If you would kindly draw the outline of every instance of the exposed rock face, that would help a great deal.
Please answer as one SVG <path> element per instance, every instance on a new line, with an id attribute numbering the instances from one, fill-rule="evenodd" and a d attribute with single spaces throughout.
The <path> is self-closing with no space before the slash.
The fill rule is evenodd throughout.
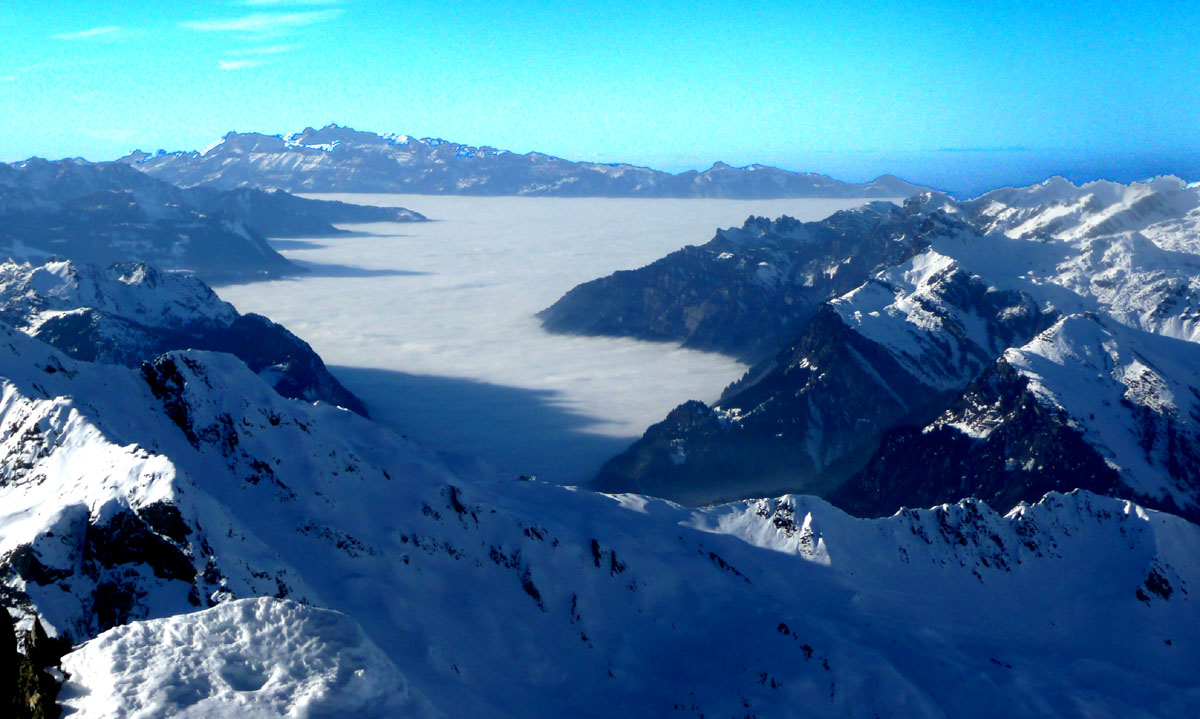
<path id="1" fill-rule="evenodd" d="M 792 197 L 908 197 L 923 189 L 895 177 L 883 176 L 867 184 L 846 184 L 822 175 L 790 172 L 760 165 L 737 169 L 720 162 L 703 172 L 690 171 L 675 175 L 631 165 L 574 162 L 534 152 L 522 155 L 489 147 L 473 147 L 436 139 L 377 134 L 331 125 L 283 137 L 249 133 L 230 133 L 208 151 L 149 154 L 136 151 L 122 160 L 149 174 L 181 186 L 282 188 L 291 192 L 404 193 L 424 194 L 643 197 L 787 198 Z"/>
<path id="2" fill-rule="evenodd" d="M 928 322 L 902 344 L 887 342 L 879 331 L 864 332 L 844 305 L 825 305 L 784 351 L 751 370 L 722 394 L 716 409 L 692 402 L 649 430 L 644 437 L 601 469 L 595 486 L 606 491 L 640 491 L 696 505 L 788 489 L 825 495 L 862 466 L 887 430 L 910 423 L 926 421 L 939 412 L 950 397 L 976 377 L 1008 342 L 1024 341 L 1051 322 L 1020 292 L 995 290 L 950 262 L 923 268 L 921 276 L 905 289 L 886 272 L 875 286 L 864 285 L 865 294 L 880 291 L 922 308 Z M 897 331 L 908 331 L 910 323 L 899 318 Z"/>
<path id="3" fill-rule="evenodd" d="M 30 630 L 22 632 L 24 651 L 20 650 L 14 622 L 6 607 L 0 606 L 0 713 L 13 719 L 54 719 L 61 714 L 56 702 L 59 691 L 59 680 L 46 669 L 59 667 L 61 657 L 71 648 L 69 642 L 48 636 L 39 618 L 33 615 Z"/>
<path id="4" fill-rule="evenodd" d="M 14 622 L 8 611 L 4 606 L 0 605 L 0 709 L 12 708 L 16 700 L 17 679 L 20 660 Z"/>
<path id="5" fill-rule="evenodd" d="M 664 422 L 651 427 L 643 438 L 602 468 L 594 486 L 601 491 L 635 491 L 695 505 L 765 494 L 787 487 L 816 495 L 837 484 L 874 445 L 880 432 L 911 416 L 927 412 L 938 395 L 904 370 L 878 346 L 849 331 L 837 315 L 826 309 L 809 322 L 795 342 L 771 361 L 751 370 L 743 381 L 728 388 L 715 409 L 694 401 L 675 409 Z"/>
<path id="6" fill-rule="evenodd" d="M 905 426 L 887 432 L 866 466 L 828 496 L 831 502 L 857 516 L 889 516 L 902 507 L 932 506 L 954 501 L 963 496 L 977 497 L 992 506 L 1011 506 L 1040 499 L 1045 493 L 1080 488 L 1106 495 L 1120 495 L 1128 491 L 1118 473 L 1084 437 L 1061 408 L 1043 405 L 1028 388 L 1029 380 L 1001 359 L 978 379 L 931 424 L 925 427 Z M 986 432 L 967 433 L 962 427 L 989 428 Z"/>

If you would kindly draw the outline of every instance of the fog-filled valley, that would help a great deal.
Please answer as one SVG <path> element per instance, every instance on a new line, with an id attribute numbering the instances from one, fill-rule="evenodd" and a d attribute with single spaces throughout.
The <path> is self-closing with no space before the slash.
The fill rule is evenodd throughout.
<path id="1" fill-rule="evenodd" d="M 332 368 L 335 375 L 367 403 L 374 418 L 431 447 L 483 459 L 505 472 L 527 474 L 558 483 L 587 484 L 605 460 L 625 447 L 668 410 L 688 398 L 711 400 L 745 371 L 745 366 L 723 355 L 683 350 L 672 344 L 608 338 L 547 334 L 534 316 L 576 284 L 621 269 L 635 269 L 685 245 L 706 243 L 717 228 L 741 224 L 747 217 L 788 215 L 811 221 L 863 201 L 816 199 L 740 201 L 730 200 L 494 198 L 340 195 L 311 196 L 354 203 L 421 208 L 433 223 L 341 225 L 353 235 L 271 241 L 274 248 L 309 272 L 274 281 L 218 286 L 220 295 L 242 310 L 267 315 L 304 337 Z"/>

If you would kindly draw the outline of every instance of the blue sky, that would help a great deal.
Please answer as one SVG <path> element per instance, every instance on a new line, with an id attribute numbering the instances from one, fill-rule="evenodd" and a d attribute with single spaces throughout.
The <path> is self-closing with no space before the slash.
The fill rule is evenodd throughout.
<path id="1" fill-rule="evenodd" d="M 400 132 L 581 159 L 634 162 L 672 170 L 756 161 L 859 181 L 886 171 L 951 189 L 1030 181 L 1058 172 L 1078 180 L 1099 175 L 1124 180 L 1169 171 L 1200 180 L 1200 68 L 1195 38 L 1200 36 L 1200 4 L 1193 2 L 940 2 L 651 2 L 443 2 L 362 0 L 230 0 L 110 4 L 79 0 L 52 0 L 0 7 L 0 133 L 0 160 L 71 156 L 110 160 L 132 149 L 201 149 L 229 130 L 285 133 L 332 122 L 382 132 Z"/>

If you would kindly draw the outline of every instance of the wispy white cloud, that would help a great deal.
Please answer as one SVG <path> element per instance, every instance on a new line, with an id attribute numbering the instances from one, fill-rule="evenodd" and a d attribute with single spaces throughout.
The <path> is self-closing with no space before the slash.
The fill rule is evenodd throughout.
<path id="1" fill-rule="evenodd" d="M 118 26 L 101 26 L 80 31 L 57 34 L 53 36 L 55 39 L 66 40 L 72 40 L 89 39 L 114 36 L 122 32 L 122 28 Z"/>
<path id="2" fill-rule="evenodd" d="M 240 17 L 234 18 L 184 22 L 183 26 L 202 32 L 226 32 L 250 35 L 268 36 L 282 34 L 288 31 L 333 20 L 343 14 L 344 10 L 338 9 L 286 13 L 254 13 Z"/>
<path id="3" fill-rule="evenodd" d="M 235 56 L 261 56 L 283 54 L 300 48 L 300 45 L 275 45 L 270 46 L 235 49 L 228 52 Z"/>
<path id="4" fill-rule="evenodd" d="M 230 71 L 257 67 L 263 65 L 264 61 L 256 59 L 242 59 L 238 60 L 222 60 L 218 61 L 218 69 L 225 71 Z"/>

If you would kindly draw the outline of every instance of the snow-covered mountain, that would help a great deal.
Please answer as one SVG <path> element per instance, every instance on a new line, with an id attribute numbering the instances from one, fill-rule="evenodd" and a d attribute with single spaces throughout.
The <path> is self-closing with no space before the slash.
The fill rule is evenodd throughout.
<path id="1" fill-rule="evenodd" d="M 721 162 L 702 172 L 692 171 L 674 175 L 634 165 L 575 162 L 534 152 L 522 155 L 489 147 L 474 147 L 435 139 L 363 132 L 333 125 L 285 136 L 232 132 L 202 152 L 146 153 L 137 150 L 121 160 L 147 173 L 180 186 L 279 188 L 294 192 L 329 192 L 547 196 L 783 198 L 788 197 L 909 197 L 923 188 L 888 175 L 864 184 L 843 183 L 823 175 L 791 172 L 757 164 L 738 169 Z"/>
<path id="2" fill-rule="evenodd" d="M 188 270 L 210 279 L 236 279 L 301 271 L 268 246 L 264 236 L 331 235 L 338 232 L 332 223 L 425 220 L 421 215 L 402 208 L 381 208 L 297 198 L 286 193 L 254 190 L 220 191 L 209 188 L 181 189 L 117 163 L 89 163 L 78 160 L 48 161 L 35 158 L 15 165 L 0 165 L 0 256 L 19 261 L 41 262 L 54 257 L 103 265 L 128 261 L 146 261 L 164 269 Z"/>
<path id="3" fill-rule="evenodd" d="M 975 500 L 874 520 L 855 519 L 813 497 L 787 496 L 696 510 L 636 495 L 610 496 L 509 478 L 455 475 L 432 454 L 347 411 L 282 398 L 230 354 L 171 352 L 136 370 L 77 361 L 16 330 L 0 324 L 0 592 L 7 604 L 38 613 L 54 632 L 86 643 L 66 659 L 65 703 L 86 716 L 316 716 L 327 710 L 374 716 L 851 716 L 1191 716 L 1200 708 L 1192 670 L 1200 658 L 1200 607 L 1190 593 L 1200 580 L 1200 528 L 1174 516 L 1085 492 L 1055 494 L 1002 515 Z"/>
<path id="4" fill-rule="evenodd" d="M 790 490 L 821 493 L 855 512 L 886 516 L 897 509 L 978 496 L 1003 506 L 1053 490 L 1082 486 L 1194 517 L 1200 516 L 1200 478 L 1194 475 L 1199 384 L 1192 367 L 1200 302 L 1200 189 L 1164 177 L 1151 183 L 1071 185 L 1058 179 L 1030 188 L 998 191 L 962 204 L 932 193 L 913 199 L 892 212 L 893 223 L 914 216 L 923 218 L 914 253 L 825 305 L 780 350 L 726 390 L 714 409 L 695 402 L 682 405 L 601 471 L 597 486 L 612 491 L 644 491 L 696 504 Z M 721 302 L 720 287 L 703 287 L 687 297 L 692 306 Z M 656 285 L 647 269 L 639 271 L 649 293 Z M 632 283 L 623 291 L 639 298 L 644 289 Z M 804 286 L 803 274 L 789 281 Z"/>
<path id="5" fill-rule="evenodd" d="M 10 262 L 0 263 L 0 319 L 74 358 L 136 367 L 170 350 L 191 348 L 227 352 L 237 356 L 284 396 L 312 401 L 322 400 L 366 415 L 362 402 L 340 384 L 309 345 L 283 327 L 257 314 L 240 314 L 199 279 L 178 273 L 163 273 L 144 263 L 123 263 L 104 268 L 61 261 L 35 266 Z"/>

